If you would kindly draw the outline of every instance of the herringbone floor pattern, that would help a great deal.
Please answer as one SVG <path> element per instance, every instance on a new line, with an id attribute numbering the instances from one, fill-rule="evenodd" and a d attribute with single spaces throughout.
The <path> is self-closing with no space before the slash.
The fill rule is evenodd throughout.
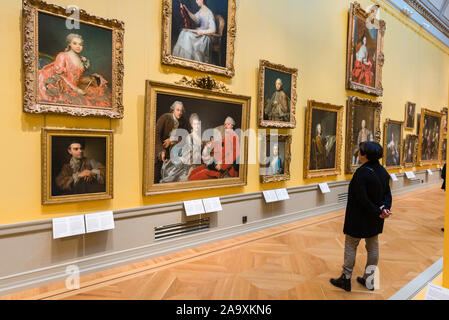
<path id="1" fill-rule="evenodd" d="M 200 300 L 205 299 L 358 299 L 370 300 L 387 299 L 440 258 L 443 253 L 443 233 L 440 229 L 444 222 L 444 192 L 436 187 L 394 197 L 391 219 L 386 220 L 384 232 L 380 237 L 380 289 L 370 292 L 360 285 L 353 279 L 352 292 L 348 293 L 331 285 L 328 278 L 340 276 L 343 259 L 344 239 L 342 232 L 344 217 L 344 210 L 208 245 L 159 258 L 82 277 L 80 290 L 68 291 L 64 288 L 64 282 L 3 297 L 3 299 L 174 299 Z M 359 245 L 354 276 L 361 275 L 367 259 L 363 241 Z"/>

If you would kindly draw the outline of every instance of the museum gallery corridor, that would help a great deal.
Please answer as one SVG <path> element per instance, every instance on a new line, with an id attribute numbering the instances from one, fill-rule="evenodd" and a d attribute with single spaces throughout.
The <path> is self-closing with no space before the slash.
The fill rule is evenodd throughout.
<path id="1" fill-rule="evenodd" d="M 211 244 L 162 257 L 82 277 L 80 290 L 67 292 L 63 282 L 3 297 L 3 299 L 191 299 L 199 300 L 216 299 L 361 299 L 368 300 L 387 299 L 443 256 L 443 235 L 441 231 L 444 221 L 444 193 L 438 186 L 393 197 L 393 215 L 385 224 L 384 232 L 380 237 L 380 289 L 371 293 L 355 281 L 355 277 L 361 275 L 366 261 L 364 241 L 360 242 L 352 285 L 352 292 L 348 293 L 331 285 L 328 278 L 340 276 L 343 259 L 344 236 L 342 232 L 344 217 L 343 210 Z"/>

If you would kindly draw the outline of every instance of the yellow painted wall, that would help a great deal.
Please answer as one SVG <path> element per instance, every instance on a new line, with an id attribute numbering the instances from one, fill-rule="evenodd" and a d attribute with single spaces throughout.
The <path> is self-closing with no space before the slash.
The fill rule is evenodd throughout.
<path id="1" fill-rule="evenodd" d="M 87 119 L 50 115 L 30 115 L 22 112 L 21 66 L 21 0 L 3 0 L 0 15 L 0 29 L 2 33 L 0 56 L 1 71 L 0 92 L 2 97 L 1 146 L 0 225 L 82 213 L 129 208 L 195 198 L 248 192 L 350 178 L 344 175 L 332 178 L 308 180 L 302 180 L 305 110 L 308 99 L 345 106 L 347 95 L 358 95 L 345 90 L 347 19 L 350 0 L 237 0 L 237 36 L 235 46 L 235 76 L 230 80 L 220 77 L 234 93 L 252 96 L 250 128 L 257 128 L 257 86 L 259 58 L 299 69 L 297 116 L 298 127 L 293 130 L 280 130 L 293 135 L 291 178 L 289 182 L 263 185 L 259 184 L 258 165 L 249 165 L 247 187 L 242 187 L 148 197 L 142 197 L 142 183 L 145 79 L 173 83 L 185 75 L 190 77 L 203 74 L 177 68 L 160 66 L 161 26 L 161 0 L 54 0 L 57 4 L 65 6 L 75 4 L 89 13 L 108 18 L 115 18 L 125 22 L 125 65 L 124 94 L 125 116 L 123 120 Z M 87 203 L 41 206 L 41 189 L 40 130 L 44 125 L 59 127 L 114 129 L 114 199 L 109 201 L 96 201 Z M 384 48 L 386 60 L 383 72 L 384 97 L 377 99 L 383 102 L 382 125 L 385 118 L 403 120 L 405 101 L 414 101 L 419 108 L 424 107 L 437 111 L 448 105 L 449 71 L 449 55 L 392 15 L 401 15 L 390 9 L 380 0 L 381 14 L 387 25 Z M 256 151 L 256 141 L 250 143 L 250 150 Z M 365 7 L 374 2 L 364 0 L 360 3 Z"/>

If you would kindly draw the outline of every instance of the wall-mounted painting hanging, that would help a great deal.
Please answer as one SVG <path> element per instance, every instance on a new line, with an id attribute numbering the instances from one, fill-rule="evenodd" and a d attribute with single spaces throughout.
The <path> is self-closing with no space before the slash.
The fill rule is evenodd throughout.
<path id="1" fill-rule="evenodd" d="M 443 135 L 446 136 L 447 132 L 448 115 L 448 109 L 449 108 L 445 107 L 441 110 L 441 113 L 443 113 L 443 122 L 442 127 L 443 131 Z"/>
<path id="2" fill-rule="evenodd" d="M 188 68 L 209 73 L 213 73 L 229 77 L 234 77 L 234 45 L 236 33 L 236 0 L 209 1 L 203 0 L 162 0 L 162 64 Z"/>
<path id="3" fill-rule="evenodd" d="M 442 138 L 443 129 L 442 125 L 444 115 L 441 113 L 433 111 L 424 108 L 421 109 L 420 130 L 418 150 L 418 165 L 428 165 L 437 164 L 441 163 L 441 149 L 443 137 Z"/>
<path id="4" fill-rule="evenodd" d="M 309 100 L 306 115 L 305 157 L 304 166 L 304 178 L 320 177 L 332 175 L 337 175 L 341 173 L 341 156 L 343 121 L 343 106 L 333 105 Z"/>
<path id="5" fill-rule="evenodd" d="M 123 61 L 124 23 L 116 20 L 102 18 L 91 15 L 82 10 L 74 11 L 38 0 L 23 0 L 23 64 L 24 86 L 24 111 L 28 113 L 61 113 L 76 116 L 97 116 L 113 118 L 123 118 L 123 76 L 124 70 Z M 79 14 L 79 20 L 72 17 Z"/>
<path id="6" fill-rule="evenodd" d="M 418 142 L 418 135 L 408 134 L 405 139 L 404 141 L 404 145 L 403 150 L 404 150 L 403 157 L 403 166 L 407 168 L 410 167 L 415 167 L 417 164 Z"/>
<path id="7" fill-rule="evenodd" d="M 346 89 L 358 91 L 377 96 L 383 96 L 382 79 L 382 70 L 384 62 L 383 46 L 386 27 L 385 21 L 374 18 L 376 10 L 368 12 L 362 9 L 359 3 L 355 2 L 350 6 L 349 18 L 347 54 Z"/>
<path id="8" fill-rule="evenodd" d="M 292 136 L 285 134 L 268 135 L 261 141 L 260 148 L 260 179 L 261 183 L 275 182 L 286 181 L 290 179 L 290 170 L 291 150 Z"/>
<path id="9" fill-rule="evenodd" d="M 389 169 L 401 168 L 403 153 L 402 147 L 403 133 L 403 128 L 404 122 L 386 119 L 384 126 L 383 147 L 383 163 L 386 168 Z"/>
<path id="10" fill-rule="evenodd" d="M 443 141 L 442 146 L 441 150 L 442 149 L 441 155 L 442 163 L 446 163 L 447 155 L 447 138 L 444 138 Z"/>
<path id="11" fill-rule="evenodd" d="M 85 201 L 112 199 L 113 195 L 113 132 L 108 130 L 68 129 L 42 128 L 42 204 L 55 204 Z"/>
<path id="12" fill-rule="evenodd" d="M 259 67 L 259 124 L 261 127 L 284 128 L 296 128 L 296 117 L 297 85 L 298 69 L 286 67 L 282 65 L 269 62 L 265 60 L 260 60 Z"/>
<path id="13" fill-rule="evenodd" d="M 347 114 L 346 137 L 346 158 L 345 163 L 346 173 L 350 174 L 354 172 L 361 164 L 358 158 L 359 143 L 366 141 L 375 141 L 380 143 L 381 134 L 380 125 L 380 119 L 382 108 L 382 103 L 373 101 L 369 99 L 364 99 L 352 96 L 347 99 Z"/>
<path id="14" fill-rule="evenodd" d="M 144 195 L 150 195 L 164 193 L 246 185 L 247 179 L 247 163 L 248 139 L 245 135 L 249 127 L 250 97 L 212 90 L 147 81 L 146 86 L 145 132 L 144 147 L 144 184 L 143 191 Z"/>
<path id="15" fill-rule="evenodd" d="M 407 102 L 405 106 L 405 122 L 404 120 L 405 127 L 403 128 L 413 130 L 414 128 L 415 119 L 416 109 L 416 104 L 411 102 Z"/>

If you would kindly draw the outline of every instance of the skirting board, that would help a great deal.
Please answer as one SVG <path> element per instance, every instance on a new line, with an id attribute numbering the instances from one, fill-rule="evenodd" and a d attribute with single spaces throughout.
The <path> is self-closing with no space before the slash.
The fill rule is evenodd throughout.
<path id="1" fill-rule="evenodd" d="M 343 209 L 347 206 L 345 201 L 340 201 L 338 196 L 347 192 L 349 181 L 329 182 L 330 193 L 322 195 L 317 184 L 288 188 L 290 200 L 269 204 L 265 203 L 262 192 L 258 192 L 220 197 L 223 212 L 208 215 L 211 220 L 211 228 L 207 231 L 161 241 L 154 241 L 154 227 L 182 222 L 186 219 L 182 202 L 115 211 L 114 216 L 116 226 L 114 230 L 55 240 L 52 239 L 52 223 L 51 219 L 34 222 L 0 226 L 0 250 L 3 254 L 0 272 L 0 296 L 65 280 L 67 278 L 66 267 L 74 265 L 79 268 L 81 276 L 185 250 L 202 245 L 238 236 Z M 412 183 L 402 173 L 396 174 L 399 181 L 392 183 L 392 194 L 396 195 L 441 184 L 440 169 L 432 169 L 434 174 L 430 175 L 424 170 L 415 172 L 417 180 Z M 241 216 L 248 215 L 248 223 L 242 225 Z"/>

